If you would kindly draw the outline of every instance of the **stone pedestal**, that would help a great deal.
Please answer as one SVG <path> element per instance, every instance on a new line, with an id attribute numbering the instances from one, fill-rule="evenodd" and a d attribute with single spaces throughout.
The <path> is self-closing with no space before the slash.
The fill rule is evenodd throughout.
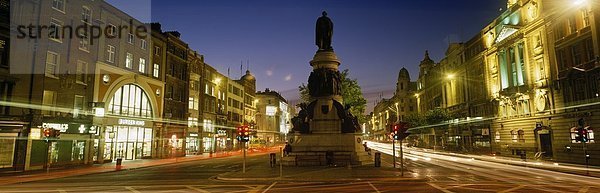
<path id="1" fill-rule="evenodd" d="M 365 155 L 361 134 L 351 133 L 342 133 L 344 120 L 340 117 L 345 117 L 346 113 L 341 104 L 343 101 L 341 94 L 341 82 L 338 68 L 340 62 L 333 51 L 320 51 L 315 54 L 313 59 L 310 63 L 313 68 L 313 72 L 309 80 L 309 89 L 311 92 L 311 102 L 309 112 L 312 112 L 312 117 L 308 119 L 309 133 L 296 133 L 288 138 L 293 150 L 290 155 L 283 160 L 286 165 L 303 166 L 360 164 L 370 161 L 369 157 Z"/>

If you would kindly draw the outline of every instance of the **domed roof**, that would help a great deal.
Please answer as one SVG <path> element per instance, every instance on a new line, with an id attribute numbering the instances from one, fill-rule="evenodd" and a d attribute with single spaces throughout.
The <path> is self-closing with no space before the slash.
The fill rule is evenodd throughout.
<path id="1" fill-rule="evenodd" d="M 247 70 L 245 75 L 243 77 L 242 75 L 242 80 L 253 81 L 255 81 L 255 77 L 251 74 L 249 70 Z"/>
<path id="2" fill-rule="evenodd" d="M 398 79 L 406 79 L 410 80 L 410 76 L 408 71 L 407 69 L 403 67 L 399 72 Z"/>

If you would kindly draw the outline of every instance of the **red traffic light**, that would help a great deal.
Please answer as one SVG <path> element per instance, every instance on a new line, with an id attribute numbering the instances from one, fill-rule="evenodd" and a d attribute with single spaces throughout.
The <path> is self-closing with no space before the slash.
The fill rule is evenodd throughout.
<path id="1" fill-rule="evenodd" d="M 51 128 L 44 128 L 43 133 L 44 137 L 50 137 L 52 136 L 52 132 L 53 132 Z"/>

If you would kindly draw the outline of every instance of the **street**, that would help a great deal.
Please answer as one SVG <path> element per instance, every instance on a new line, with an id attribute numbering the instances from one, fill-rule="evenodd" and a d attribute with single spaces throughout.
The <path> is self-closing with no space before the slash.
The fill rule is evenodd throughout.
<path id="1" fill-rule="evenodd" d="M 311 182 L 303 180 L 302 182 L 284 181 L 254 180 L 250 179 L 231 181 L 217 179 L 218 175 L 241 170 L 242 157 L 238 155 L 234 156 L 176 163 L 143 168 L 38 181 L 26 183 L 7 185 L 0 188 L 0 192 L 446 192 L 596 192 L 600 187 L 596 185 L 600 180 L 596 178 L 519 166 L 515 166 L 459 157 L 435 154 L 410 148 L 406 151 L 405 158 L 406 170 L 405 175 L 423 179 L 422 181 L 415 181 L 364 179 L 360 181 L 348 181 L 336 180 Z M 248 155 L 248 171 L 259 166 L 268 164 L 268 154 L 260 153 Z M 382 151 L 382 167 L 392 168 L 392 156 L 385 153 L 384 147 L 392 144 L 381 144 L 373 149 Z"/>

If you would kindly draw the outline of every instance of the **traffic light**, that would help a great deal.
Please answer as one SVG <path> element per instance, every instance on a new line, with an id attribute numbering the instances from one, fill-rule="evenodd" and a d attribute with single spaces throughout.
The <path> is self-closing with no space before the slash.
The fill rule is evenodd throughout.
<path id="1" fill-rule="evenodd" d="M 581 128 L 578 128 L 577 134 L 576 141 L 586 143 L 588 142 L 588 134 L 587 129 L 583 128 L 579 127 Z"/>
<path id="2" fill-rule="evenodd" d="M 43 130 L 43 134 L 45 138 L 48 138 L 52 136 L 53 129 L 49 128 L 44 128 Z"/>
<path id="3" fill-rule="evenodd" d="M 393 125 L 394 135 L 394 140 L 402 140 L 410 135 L 411 134 L 406 132 L 409 130 L 408 123 L 404 122 L 400 122 L 400 123 Z"/>
<path id="4" fill-rule="evenodd" d="M 237 137 L 240 142 L 248 142 L 249 140 L 250 130 L 248 126 L 246 125 L 241 125 L 243 126 L 239 126 L 235 129 L 237 129 Z"/>

